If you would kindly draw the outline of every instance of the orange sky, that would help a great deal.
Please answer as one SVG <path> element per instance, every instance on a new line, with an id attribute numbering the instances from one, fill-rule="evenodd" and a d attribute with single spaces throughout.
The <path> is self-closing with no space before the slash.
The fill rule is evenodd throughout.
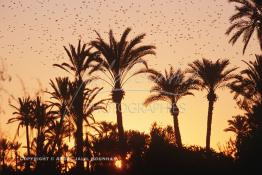
<path id="1" fill-rule="evenodd" d="M 68 59 L 62 47 L 70 43 L 77 44 L 77 40 L 81 38 L 87 43 L 96 36 L 94 30 L 98 31 L 105 37 L 111 27 L 118 37 L 127 26 L 132 28 L 131 37 L 144 32 L 147 34 L 144 44 L 154 44 L 157 48 L 157 56 L 147 57 L 149 65 L 159 70 L 164 70 L 169 64 L 177 68 L 184 68 L 192 61 L 203 57 L 213 60 L 220 58 L 229 58 L 233 66 L 243 67 L 242 59 L 249 60 L 254 59 L 254 55 L 260 53 L 257 42 L 255 37 L 251 40 L 245 55 L 242 55 L 242 45 L 241 40 L 233 46 L 228 43 L 229 37 L 224 34 L 229 24 L 228 19 L 234 12 L 234 4 L 229 4 L 227 0 L 138 0 L 92 0 L 88 1 L 82 0 L 34 0 L 30 1 L 26 0 L 0 0 L 0 59 L 4 60 L 9 73 L 12 77 L 12 81 L 3 83 L 4 88 L 16 97 L 21 96 L 27 93 L 33 96 L 39 87 L 40 81 L 43 88 L 49 88 L 48 83 L 50 78 L 67 75 L 62 71 L 51 66 L 55 63 L 60 63 Z M 164 126 L 168 124 L 172 125 L 172 119 L 165 103 L 157 103 L 146 108 L 141 104 L 148 95 L 151 84 L 143 75 L 130 80 L 125 86 L 126 94 L 124 101 L 124 128 L 148 132 L 153 122 L 157 122 Z M 179 121 L 183 143 L 187 145 L 199 145 L 204 146 L 205 142 L 207 110 L 206 92 L 196 92 L 195 96 L 183 98 L 178 104 L 181 110 Z M 217 92 L 219 97 L 214 110 L 211 144 L 216 150 L 218 144 L 224 144 L 232 134 L 223 131 L 232 115 L 241 113 L 228 90 L 224 89 Z M 1 104 L 5 109 L 5 114 L 1 114 L 0 121 L 0 127 L 11 139 L 15 132 L 17 124 L 6 125 L 7 120 L 11 117 L 12 111 L 8 104 L 8 96 L 2 92 Z M 109 104 L 109 113 L 100 112 L 95 115 L 98 120 L 116 121 L 114 105 Z M 112 89 L 99 81 L 93 85 L 104 86 L 104 90 L 100 97 L 107 97 Z M 22 80 L 27 92 L 23 92 Z M 21 137 L 26 136 L 22 128 Z M 13 104 L 17 103 L 12 99 Z"/>

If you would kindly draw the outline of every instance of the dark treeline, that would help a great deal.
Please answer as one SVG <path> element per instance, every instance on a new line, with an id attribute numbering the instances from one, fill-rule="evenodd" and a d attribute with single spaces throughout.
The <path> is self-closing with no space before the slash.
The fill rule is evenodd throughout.
<path id="1" fill-rule="evenodd" d="M 12 141 L 0 136 L 0 175 L 19 174 L 23 175 L 36 174 L 62 174 L 66 175 L 83 174 L 132 174 L 136 175 L 187 172 L 219 172 L 224 173 L 248 170 L 259 170 L 262 154 L 262 56 L 256 55 L 253 61 L 244 61 L 247 67 L 242 70 L 230 66 L 229 59 L 219 59 L 215 60 L 203 59 L 192 61 L 185 70 L 177 69 L 171 66 L 163 72 L 157 70 L 148 66 L 145 56 L 149 58 L 157 52 L 155 46 L 142 44 L 145 34 L 138 35 L 132 39 L 127 39 L 131 29 L 127 28 L 118 41 L 110 29 L 109 33 L 109 40 L 105 41 L 97 32 L 97 38 L 86 44 L 79 42 L 77 46 L 71 45 L 64 47 L 69 61 L 53 65 L 67 72 L 68 76 L 55 78 L 50 80 L 50 91 L 44 92 L 50 97 L 48 101 L 44 101 L 41 96 L 33 97 L 19 97 L 16 104 L 12 104 L 13 114 L 8 123 L 18 123 L 16 139 Z M 151 127 L 149 134 L 133 130 L 124 131 L 121 103 L 126 93 L 122 87 L 132 76 L 139 76 L 145 74 L 153 84 L 150 91 L 151 95 L 144 102 L 145 106 L 157 101 L 166 101 L 170 106 L 170 115 L 174 119 L 171 126 L 161 127 L 154 123 Z M 205 91 L 208 103 L 207 110 L 207 118 L 206 147 L 184 145 L 182 140 L 183 136 L 179 128 L 179 110 L 177 103 L 180 99 L 188 95 L 193 95 L 198 91 Z M 233 45 L 243 34 L 244 47 L 243 55 L 252 35 L 256 30 L 261 48 L 262 28 L 262 6 L 260 1 L 254 0 L 229 0 L 237 3 L 236 14 L 230 18 L 232 25 L 225 34 L 229 34 L 236 30 L 230 41 Z M 233 116 L 224 130 L 235 134 L 235 138 L 230 140 L 218 151 L 213 150 L 210 145 L 211 140 L 213 112 L 218 96 L 217 91 L 221 88 L 226 88 L 234 94 L 234 98 L 240 109 L 245 111 L 244 115 Z M 100 122 L 96 121 L 95 111 L 107 111 L 107 102 L 115 103 L 117 124 L 104 121 Z M 102 81 L 112 87 L 111 92 L 106 99 L 97 98 L 104 87 L 93 87 L 96 81 Z M 26 134 L 26 142 L 23 146 L 17 139 L 22 128 Z M 131 71 L 138 65 L 142 68 L 130 75 Z M 24 154 L 20 153 L 22 148 L 26 148 Z"/>

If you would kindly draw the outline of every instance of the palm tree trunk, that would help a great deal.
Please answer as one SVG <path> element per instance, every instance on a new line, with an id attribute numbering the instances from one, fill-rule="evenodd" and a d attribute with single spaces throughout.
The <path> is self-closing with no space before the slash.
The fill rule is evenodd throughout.
<path id="1" fill-rule="evenodd" d="M 37 151 L 36 149 L 37 153 L 37 157 L 42 157 L 44 153 L 43 147 L 45 138 L 44 133 L 43 135 L 41 127 L 38 128 L 37 141 Z M 41 171 L 43 167 L 43 162 L 41 161 L 37 161 L 36 164 L 36 169 L 40 170 Z"/>
<path id="2" fill-rule="evenodd" d="M 124 132 L 122 117 L 122 113 L 121 102 L 120 103 L 116 103 L 116 108 L 117 122 L 118 132 L 120 148 L 120 153 L 122 164 L 122 168 L 125 169 L 125 145 L 126 147 Z"/>
<path id="3" fill-rule="evenodd" d="M 75 110 L 75 117 L 77 117 L 76 122 L 76 127 L 77 125 L 75 137 L 76 145 L 76 156 L 79 160 L 76 161 L 76 168 L 78 173 L 83 173 L 84 169 L 84 161 L 81 160 L 83 157 L 83 124 L 84 116 L 83 112 L 84 102 L 84 93 L 83 82 L 81 76 L 79 76 L 77 80 L 76 78 L 77 84 L 77 92 L 75 92 L 75 100 L 71 103 L 73 103 L 73 107 Z"/>
<path id="4" fill-rule="evenodd" d="M 174 126 L 174 130 L 175 134 L 176 142 L 179 148 L 182 148 L 182 143 L 180 131 L 179 126 L 178 117 L 178 113 L 175 115 L 173 115 Z"/>
<path id="5" fill-rule="evenodd" d="M 56 134 L 53 146 L 51 152 L 51 154 L 54 154 L 55 148 L 59 141 L 57 140 L 61 139 L 58 137 L 61 137 L 63 123 L 64 117 L 64 116 L 62 113 L 59 124 L 58 133 L 56 133 Z M 58 149 L 60 149 L 59 146 L 58 144 Z"/>
<path id="6" fill-rule="evenodd" d="M 210 150 L 210 146 L 211 132 L 212 122 L 212 118 L 213 110 L 214 102 L 215 101 L 211 100 L 209 102 L 208 112 L 207 127 L 206 142 L 206 150 Z"/>
<path id="7" fill-rule="evenodd" d="M 68 167 L 68 163 L 67 158 L 66 156 L 65 163 L 65 171 L 67 174 Z"/>
<path id="8" fill-rule="evenodd" d="M 4 169 L 5 167 L 5 150 L 3 150 L 2 157 L 2 163 Z"/>
<path id="9" fill-rule="evenodd" d="M 26 125 L 26 134 L 27 148 L 27 156 L 30 156 L 30 147 L 29 132 L 29 127 L 30 126 Z M 29 170 L 30 170 L 30 162 L 28 159 L 26 162 L 26 169 Z"/>
<path id="10" fill-rule="evenodd" d="M 18 170 L 18 154 L 16 150 L 15 155 L 15 167 L 17 173 Z"/>
<path id="11" fill-rule="evenodd" d="M 121 147 L 122 151 L 121 149 L 121 152 L 124 152 L 124 149 L 123 151 L 125 142 L 124 135 L 124 131 L 123 127 L 122 114 L 121 103 L 116 103 L 116 110 L 117 120 L 118 132 L 119 136 L 119 140 Z"/>
<path id="12" fill-rule="evenodd" d="M 76 163 L 76 167 L 78 170 L 80 172 L 84 170 L 84 162 L 81 160 L 83 157 L 83 120 L 80 116 L 77 120 L 77 124 L 76 137 L 76 154 L 77 158 L 81 159 L 77 161 Z"/>
<path id="13" fill-rule="evenodd" d="M 119 77 L 121 76 L 117 76 L 115 80 L 116 83 L 112 93 L 112 97 L 113 101 L 116 105 L 117 124 L 118 129 L 118 133 L 120 148 L 120 152 L 122 160 L 122 164 L 124 165 L 123 160 L 124 162 L 125 156 L 125 145 L 126 147 L 124 132 L 123 124 L 122 113 L 122 109 L 121 102 L 123 98 L 124 94 L 124 92 L 121 87 L 120 79 Z"/>

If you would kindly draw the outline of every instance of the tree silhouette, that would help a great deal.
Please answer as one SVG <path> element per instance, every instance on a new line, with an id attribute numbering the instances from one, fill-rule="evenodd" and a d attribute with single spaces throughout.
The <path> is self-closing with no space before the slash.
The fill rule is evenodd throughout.
<path id="1" fill-rule="evenodd" d="M 133 67 L 138 64 L 144 64 L 147 68 L 147 64 L 144 58 L 146 55 L 155 54 L 155 46 L 149 45 L 140 45 L 146 35 L 144 34 L 139 35 L 128 42 L 127 37 L 131 30 L 129 27 L 123 33 L 119 41 L 117 41 L 113 34 L 112 30 L 109 31 L 109 43 L 105 42 L 102 38 L 96 31 L 98 38 L 90 43 L 95 48 L 100 52 L 100 62 L 101 67 L 99 68 L 101 72 L 105 74 L 109 80 L 109 81 L 102 79 L 106 82 L 111 85 L 113 89 L 112 92 L 112 100 L 116 105 L 116 111 L 118 128 L 119 138 L 120 145 L 122 145 L 122 160 L 124 156 L 124 148 L 126 144 L 125 141 L 124 134 L 122 110 L 121 103 L 123 99 L 125 93 L 123 89 L 123 86 L 127 80 L 134 75 L 128 76 L 128 74 Z"/>
<path id="2" fill-rule="evenodd" d="M 238 116 L 233 116 L 233 120 L 228 120 L 228 123 L 229 127 L 225 129 L 223 130 L 227 132 L 232 132 L 239 136 L 242 135 L 242 136 L 245 135 L 248 130 L 247 118 L 244 116 L 236 115 Z"/>
<path id="3" fill-rule="evenodd" d="M 248 67 L 240 72 L 240 74 L 235 76 L 235 78 L 230 87 L 231 87 L 232 91 L 235 95 L 235 99 L 237 100 L 240 107 L 245 109 L 248 111 L 255 105 L 257 105 L 261 103 L 262 97 L 262 79 L 261 81 L 262 73 L 262 56 L 256 55 L 256 60 L 254 61 L 250 61 L 248 62 L 244 61 L 247 65 Z"/>
<path id="4" fill-rule="evenodd" d="M 178 100 L 187 95 L 192 95 L 194 94 L 190 91 L 196 89 L 196 87 L 193 79 L 185 77 L 185 73 L 179 69 L 175 71 L 173 67 L 171 66 L 169 70 L 165 70 L 165 74 L 162 74 L 162 73 L 152 69 L 145 70 L 140 72 L 145 72 L 150 73 L 148 77 L 154 84 L 150 91 L 153 94 L 146 99 L 144 103 L 146 105 L 148 105 L 153 102 L 158 101 L 165 101 L 171 104 L 171 108 L 170 111 L 174 121 L 174 129 L 177 146 L 181 148 L 182 146 L 181 134 L 180 133 L 178 120 L 179 110 L 177 104 Z"/>
<path id="5" fill-rule="evenodd" d="M 244 44 L 243 53 L 244 54 L 248 44 L 253 34 L 256 30 L 257 34 L 257 38 L 258 38 L 261 50 L 262 50 L 262 8 L 261 1 L 259 0 L 229 0 L 229 2 L 233 2 L 239 4 L 239 6 L 235 6 L 236 12 L 233 16 L 229 19 L 232 25 L 230 26 L 226 32 L 227 36 L 235 30 L 236 31 L 233 35 L 229 41 L 230 43 L 235 44 L 235 42 L 239 39 L 242 34 L 243 36 L 243 40 Z"/>
<path id="6" fill-rule="evenodd" d="M 19 152 L 18 152 L 22 144 L 18 142 L 12 142 L 11 145 L 11 149 L 14 151 L 15 155 L 15 169 L 17 173 L 18 169 L 18 163 L 19 159 L 18 161 L 19 157 Z"/>
<path id="7" fill-rule="evenodd" d="M 10 143 L 7 139 L 3 138 L 4 139 L 0 139 L 0 146 L 1 150 L 0 154 L 1 152 L 2 167 L 5 168 L 6 168 L 6 166 L 5 161 L 7 152 L 10 148 Z"/>
<path id="8" fill-rule="evenodd" d="M 14 109 L 15 107 L 16 112 L 12 113 L 17 116 L 8 120 L 8 123 L 19 122 L 17 132 L 18 136 L 20 127 L 26 127 L 26 134 L 27 152 L 27 156 L 30 156 L 30 144 L 29 131 L 29 127 L 33 127 L 32 109 L 32 101 L 29 96 L 26 98 L 18 98 L 19 104 L 17 107 L 13 105 L 11 105 Z M 30 163 L 28 160 L 26 163 L 26 169 L 29 170 L 30 168 Z"/>
<path id="9" fill-rule="evenodd" d="M 54 121 L 54 117 L 51 112 L 48 105 L 42 102 L 41 97 L 38 96 L 35 100 L 32 101 L 32 113 L 33 127 L 37 130 L 36 143 L 36 156 L 38 157 L 42 157 L 45 155 L 44 146 L 45 137 L 45 133 L 48 128 L 49 124 L 53 119 Z M 41 172 L 43 170 L 43 166 L 41 161 L 37 161 L 36 165 L 36 169 Z"/>
<path id="10" fill-rule="evenodd" d="M 248 120 L 247 122 L 247 117 L 238 115 L 237 116 L 233 116 L 233 120 L 228 120 L 228 128 L 224 129 L 224 131 L 228 132 L 232 132 L 236 135 L 236 139 L 235 144 L 237 150 L 239 150 L 239 148 L 242 143 L 243 138 L 248 134 L 249 129 Z"/>
<path id="11" fill-rule="evenodd" d="M 81 45 L 81 41 L 79 41 L 77 48 L 70 44 L 68 50 L 65 46 L 64 48 L 69 58 L 70 63 L 54 64 L 54 66 L 58 67 L 74 75 L 75 81 L 71 83 L 71 90 L 70 88 L 71 96 L 71 109 L 74 110 L 69 112 L 74 116 L 74 120 L 76 124 L 76 131 L 75 135 L 76 147 L 76 157 L 80 158 L 83 157 L 83 124 L 85 116 L 84 112 L 85 98 L 87 97 L 86 90 L 86 85 L 92 81 L 92 77 L 87 80 L 83 80 L 84 73 L 88 72 L 89 76 L 96 68 L 95 63 L 97 59 L 97 52 L 91 52 L 91 47 L 86 50 L 86 44 Z M 77 161 L 76 168 L 80 172 L 84 170 L 84 165 L 83 161 Z"/>
<path id="12" fill-rule="evenodd" d="M 229 60 L 225 59 L 225 60 L 218 60 L 214 62 L 211 61 L 206 59 L 201 60 L 203 61 L 198 60 L 194 61 L 191 65 L 190 63 L 189 66 L 188 72 L 192 74 L 192 75 L 195 80 L 195 84 L 202 90 L 206 89 L 208 93 L 207 98 L 209 103 L 208 110 L 207 128 L 206 143 L 206 150 L 210 150 L 211 127 L 212 123 L 213 108 L 214 104 L 217 99 L 216 90 L 220 88 L 227 87 L 229 86 L 229 82 L 233 79 L 234 76 L 233 76 L 232 72 L 236 70 L 236 68 L 227 69 L 227 68 L 229 64 Z"/>
<path id="13" fill-rule="evenodd" d="M 55 135 L 55 138 L 52 147 L 51 154 L 53 154 L 55 150 L 57 143 L 58 145 L 58 149 L 60 149 L 62 140 L 64 122 L 65 116 L 69 114 L 70 111 L 68 111 L 69 106 L 71 102 L 70 101 L 71 97 L 69 96 L 71 95 L 70 88 L 70 83 L 71 83 L 68 77 L 64 77 L 64 78 L 59 77 L 55 79 L 55 81 L 50 80 L 50 87 L 51 85 L 53 91 L 48 93 L 51 95 L 51 99 L 53 99 L 53 101 L 50 101 L 52 107 L 56 107 L 58 109 L 52 111 L 57 115 L 60 120 L 55 130 L 57 131 Z"/>
<path id="14" fill-rule="evenodd" d="M 243 61 L 247 64 L 247 68 L 241 71 L 239 75 L 235 76 L 235 78 L 231 85 L 232 92 L 235 94 L 235 98 L 237 102 L 240 107 L 246 110 L 247 121 L 248 127 L 248 132 L 244 135 L 237 135 L 237 137 L 241 137 L 241 144 L 238 144 L 237 155 L 238 158 L 237 161 L 239 168 L 246 167 L 244 168 L 252 170 L 256 169 L 260 169 L 260 164 L 254 161 L 261 157 L 262 153 L 261 148 L 262 144 L 261 140 L 262 130 L 262 120 L 261 116 L 262 112 L 262 79 L 261 80 L 262 74 L 262 56 L 256 55 L 256 60 L 247 62 Z"/>

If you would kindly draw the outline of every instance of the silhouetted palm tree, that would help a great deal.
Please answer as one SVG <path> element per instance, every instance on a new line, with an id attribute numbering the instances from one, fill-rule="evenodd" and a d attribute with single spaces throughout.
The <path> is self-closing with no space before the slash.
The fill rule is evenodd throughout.
<path id="1" fill-rule="evenodd" d="M 248 62 L 244 61 L 247 65 L 249 67 L 245 69 L 240 72 L 240 75 L 236 75 L 234 80 L 231 85 L 232 92 L 236 93 L 235 94 L 235 99 L 238 100 L 238 104 L 243 108 L 249 111 L 254 105 L 261 104 L 262 102 L 262 56 L 256 55 L 256 60 L 254 61 L 250 61 Z"/>
<path id="2" fill-rule="evenodd" d="M 19 106 L 15 107 L 17 106 L 11 105 L 11 106 L 16 109 L 16 112 L 12 113 L 17 116 L 8 120 L 8 123 L 19 122 L 17 132 L 18 136 L 20 127 L 26 127 L 26 134 L 27 152 L 27 156 L 30 156 L 30 144 L 29 131 L 29 127 L 32 127 L 33 125 L 32 112 L 32 101 L 29 96 L 26 98 L 18 98 L 19 104 Z M 30 163 L 28 160 L 26 163 L 26 169 L 29 170 L 30 168 Z"/>
<path id="3" fill-rule="evenodd" d="M 243 53 L 244 55 L 247 46 L 253 34 L 256 30 L 257 34 L 257 38 L 258 38 L 261 50 L 262 50 L 262 8 L 261 1 L 259 0 L 229 0 L 229 2 L 233 2 L 238 4 L 240 6 L 236 6 L 236 12 L 230 19 L 231 25 L 226 32 L 227 36 L 228 35 L 234 31 L 232 30 L 236 30 L 235 32 L 229 41 L 229 42 L 233 44 L 239 39 L 242 34 L 243 36 L 243 40 L 244 44 Z"/>
<path id="4" fill-rule="evenodd" d="M 65 159 L 64 160 L 64 170 L 67 174 L 68 168 L 68 154 L 69 148 L 67 144 L 63 144 L 62 149 L 62 154 L 63 154 Z"/>
<path id="5" fill-rule="evenodd" d="M 18 142 L 15 142 L 11 143 L 11 149 L 14 151 L 15 155 L 15 169 L 17 173 L 18 170 L 18 164 L 19 154 L 18 150 L 19 150 L 22 144 Z"/>
<path id="6" fill-rule="evenodd" d="M 57 156 L 59 157 L 61 152 L 61 147 L 63 143 L 63 139 L 69 136 L 73 130 L 73 125 L 68 123 L 71 122 L 66 119 L 63 123 L 63 125 L 61 126 L 59 121 L 51 121 L 48 128 L 50 128 L 45 132 L 46 136 L 46 141 L 47 139 L 46 148 L 46 153 L 47 151 L 50 155 Z M 60 132 L 59 138 L 57 140 L 57 134 L 61 128 L 61 127 L 63 128 Z M 57 141 L 57 148 L 54 149 L 53 146 L 55 141 Z M 50 150 L 52 151 L 49 151 Z"/>
<path id="7" fill-rule="evenodd" d="M 91 52 L 91 47 L 86 50 L 86 44 L 81 45 L 81 41 L 79 41 L 77 48 L 70 44 L 68 49 L 64 46 L 65 51 L 66 51 L 70 61 L 70 63 L 54 64 L 54 66 L 58 67 L 70 73 L 73 73 L 75 77 L 75 81 L 72 83 L 71 90 L 71 104 L 74 111 L 72 112 L 75 117 L 76 127 L 76 132 L 75 136 L 76 144 L 76 157 L 83 157 L 83 122 L 85 117 L 84 110 L 85 91 L 87 83 L 92 82 L 92 77 L 84 81 L 83 79 L 84 73 L 88 72 L 89 75 L 97 69 L 95 63 L 97 59 L 97 52 Z M 84 165 L 83 161 L 77 161 L 76 167 L 80 172 L 84 169 Z"/>
<path id="8" fill-rule="evenodd" d="M 103 121 L 99 123 L 98 131 L 99 137 L 105 137 L 109 136 L 113 132 L 117 131 L 117 125 L 110 122 Z"/>
<path id="9" fill-rule="evenodd" d="M 128 42 L 127 37 L 131 30 L 129 27 L 123 33 L 119 41 L 117 41 L 113 34 L 112 30 L 109 31 L 109 43 L 105 42 L 102 38 L 99 33 L 96 32 L 98 37 L 96 40 L 91 42 L 91 45 L 97 49 L 101 54 L 100 58 L 101 64 L 100 70 L 109 80 L 103 80 L 112 86 L 112 100 L 116 105 L 116 110 L 118 129 L 119 137 L 119 141 L 122 148 L 121 153 L 123 158 L 125 153 L 124 148 L 126 144 L 125 142 L 123 125 L 122 116 L 121 102 L 123 98 L 125 93 L 123 89 L 123 86 L 128 79 L 132 77 L 132 74 L 129 78 L 127 75 L 134 66 L 138 64 L 143 64 L 147 67 L 146 61 L 144 60 L 144 56 L 151 54 L 155 55 L 155 46 L 149 45 L 140 45 L 146 35 L 144 34 L 139 35 Z"/>
<path id="10" fill-rule="evenodd" d="M 56 107 L 57 109 L 58 110 L 53 110 L 60 119 L 57 130 L 57 134 L 56 132 L 55 137 L 52 147 L 52 149 L 51 153 L 53 154 L 57 144 L 61 143 L 62 141 L 61 133 L 63 133 L 63 129 L 64 121 L 65 116 L 68 115 L 68 107 L 70 103 L 71 96 L 70 87 L 70 83 L 71 83 L 68 77 L 63 78 L 59 77 L 54 80 L 53 82 L 51 79 L 50 84 L 51 86 L 53 91 L 48 93 L 51 95 L 51 99 L 53 99 L 53 101 L 50 101 L 52 107 Z M 58 150 L 59 148 L 62 145 L 58 145 Z"/>
<path id="11" fill-rule="evenodd" d="M 7 139 L 3 138 L 4 139 L 0 139 L 0 149 L 1 147 L 0 151 L 1 150 L 0 154 L 1 152 L 2 166 L 5 168 L 6 167 L 5 162 L 7 151 L 8 150 L 10 149 L 10 143 Z"/>
<path id="12" fill-rule="evenodd" d="M 241 136 L 245 135 L 248 130 L 248 126 L 247 119 L 245 116 L 236 115 L 238 116 L 233 116 L 233 120 L 228 120 L 228 123 L 229 127 L 223 130 L 227 132 L 232 132 L 236 134 L 237 135 Z"/>
<path id="13" fill-rule="evenodd" d="M 213 62 L 209 60 L 205 59 L 201 60 L 203 61 L 198 60 L 194 61 L 191 65 L 190 63 L 189 66 L 188 72 L 192 74 L 192 75 L 195 80 L 196 85 L 202 90 L 206 89 L 208 93 L 207 98 L 209 103 L 208 110 L 207 126 L 206 145 L 206 149 L 210 151 L 211 126 L 212 122 L 213 108 L 214 104 L 217 99 L 216 90 L 220 88 L 227 87 L 229 86 L 229 82 L 233 79 L 234 75 L 231 73 L 237 69 L 235 68 L 227 69 L 229 62 L 227 59 L 223 60 L 218 59 L 217 61 Z"/>
<path id="14" fill-rule="evenodd" d="M 41 157 L 43 153 L 43 148 L 45 137 L 44 133 L 46 128 L 48 125 L 53 119 L 50 111 L 48 111 L 49 106 L 41 101 L 41 97 L 37 97 L 33 102 L 32 116 L 34 121 L 34 126 L 37 130 L 37 156 Z"/>
<path id="15" fill-rule="evenodd" d="M 36 155 L 37 157 L 41 157 L 45 155 L 46 153 L 44 149 L 45 135 L 45 131 L 49 129 L 49 124 L 53 119 L 54 121 L 54 116 L 53 116 L 51 111 L 48 109 L 49 107 L 48 105 L 42 102 L 41 97 L 38 96 L 35 100 L 32 101 L 32 111 L 33 127 L 37 130 L 36 143 Z M 37 161 L 36 164 L 36 169 L 41 172 L 43 169 L 42 170 L 43 161 Z"/>
<path id="16" fill-rule="evenodd" d="M 149 73 L 148 77 L 154 84 L 150 91 L 153 94 L 146 99 L 144 103 L 146 105 L 156 101 L 165 101 L 171 104 L 171 108 L 170 110 L 171 114 L 173 117 L 174 125 L 174 129 L 176 141 L 176 143 L 181 149 L 182 145 L 181 135 L 180 133 L 178 120 L 179 110 L 177 104 L 178 100 L 187 95 L 192 95 L 194 94 L 190 91 L 196 89 L 195 86 L 193 79 L 185 77 L 185 73 L 179 69 L 175 71 L 173 67 L 171 66 L 169 70 L 165 70 L 165 74 L 162 74 L 162 73 L 152 69 L 145 70 L 145 72 Z"/>
<path id="17" fill-rule="evenodd" d="M 86 48 L 86 44 L 81 45 L 81 42 L 80 39 L 77 47 L 76 49 L 73 45 L 69 44 L 69 49 L 64 46 L 64 48 L 69 58 L 70 62 L 68 63 L 64 62 L 61 64 L 54 64 L 54 66 L 58 67 L 64 70 L 69 73 L 74 75 L 76 79 L 81 80 L 86 72 L 89 74 L 94 73 L 92 72 L 96 70 L 96 64 L 94 63 L 98 61 L 97 56 L 98 56 L 98 52 L 91 52 L 92 47 Z"/>

